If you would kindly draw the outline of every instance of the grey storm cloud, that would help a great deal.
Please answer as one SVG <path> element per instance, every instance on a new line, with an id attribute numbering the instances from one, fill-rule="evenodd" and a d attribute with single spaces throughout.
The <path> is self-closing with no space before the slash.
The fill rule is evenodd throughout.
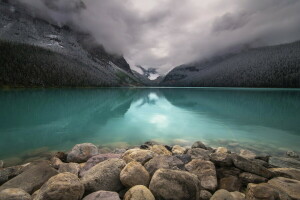
<path id="1" fill-rule="evenodd" d="M 202 1 L 196 0 L 153 0 L 149 1 L 133 0 L 17 0 L 30 6 L 33 13 L 59 25 L 71 25 L 79 30 L 91 33 L 97 42 L 105 47 L 108 51 L 124 55 L 132 67 L 140 65 L 146 68 L 157 68 L 158 72 L 165 73 L 172 68 L 181 64 L 210 57 L 214 55 L 227 52 L 239 46 L 246 46 L 254 47 L 292 42 L 300 39 L 300 28 L 299 24 L 300 18 L 300 0 L 294 0 L 206 0 Z"/>

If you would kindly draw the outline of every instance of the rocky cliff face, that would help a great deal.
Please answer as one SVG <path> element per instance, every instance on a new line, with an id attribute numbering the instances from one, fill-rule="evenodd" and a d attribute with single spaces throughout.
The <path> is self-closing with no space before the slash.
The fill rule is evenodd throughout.
<path id="1" fill-rule="evenodd" d="M 95 43 L 91 35 L 85 33 L 81 33 L 68 27 L 59 27 L 41 19 L 33 17 L 24 9 L 20 6 L 13 5 L 8 1 L 0 1 L 0 39 L 1 41 L 0 46 L 1 52 L 6 52 L 6 55 L 2 54 L 1 59 L 1 64 L 0 85 L 15 86 L 114 86 L 120 86 L 141 85 L 138 80 L 134 77 L 128 64 L 122 56 L 107 53 L 102 46 Z M 17 62 L 15 58 L 18 58 Z"/>
<path id="2" fill-rule="evenodd" d="M 252 49 L 233 54 L 212 58 L 208 60 L 196 62 L 176 67 L 168 73 L 160 84 L 163 86 L 184 86 L 207 87 L 300 87 L 300 41 L 293 43 L 267 47 Z"/>

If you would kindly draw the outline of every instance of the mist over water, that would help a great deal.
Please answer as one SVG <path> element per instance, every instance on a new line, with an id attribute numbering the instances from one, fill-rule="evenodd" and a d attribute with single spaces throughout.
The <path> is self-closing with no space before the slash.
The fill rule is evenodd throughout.
<path id="1" fill-rule="evenodd" d="M 226 146 L 236 151 L 241 147 L 268 153 L 281 153 L 289 150 L 300 151 L 300 128 L 299 124 L 300 114 L 300 90 L 294 89 L 254 89 L 210 88 L 138 89 L 36 89 L 14 90 L 0 90 L 0 159 L 8 159 L 12 157 L 22 157 L 40 149 L 47 149 L 47 151 L 67 150 L 77 143 L 89 142 L 103 146 L 122 147 L 138 145 L 148 140 L 154 140 L 169 144 L 189 145 L 196 140 L 201 140 L 212 146 Z"/>

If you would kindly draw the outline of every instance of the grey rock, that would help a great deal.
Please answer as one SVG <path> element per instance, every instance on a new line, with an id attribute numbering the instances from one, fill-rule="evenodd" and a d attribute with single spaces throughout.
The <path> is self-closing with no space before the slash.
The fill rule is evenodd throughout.
<path id="1" fill-rule="evenodd" d="M 221 178 L 229 176 L 239 176 L 239 175 L 241 172 L 241 170 L 237 168 L 233 167 L 221 167 L 223 168 L 218 168 L 216 169 L 218 178 Z"/>
<path id="2" fill-rule="evenodd" d="M 82 200 L 120 200 L 120 198 L 118 194 L 119 193 L 108 191 L 98 191 L 93 193 L 92 193 L 83 198 Z"/>
<path id="3" fill-rule="evenodd" d="M 268 179 L 265 178 L 257 175 L 246 172 L 244 172 L 239 175 L 239 176 L 243 184 L 244 185 L 248 185 L 249 183 L 253 183 L 257 184 L 260 183 L 267 182 Z"/>
<path id="4" fill-rule="evenodd" d="M 175 155 L 175 157 L 182 161 L 185 165 L 186 164 L 192 160 L 191 156 L 186 154 L 182 154 L 184 155 Z"/>
<path id="5" fill-rule="evenodd" d="M 209 199 L 213 196 L 212 195 L 209 191 L 205 190 L 202 190 L 200 191 L 199 200 L 211 200 Z"/>
<path id="6" fill-rule="evenodd" d="M 109 153 L 107 154 L 99 154 L 92 157 L 88 159 L 88 160 L 85 164 L 80 170 L 79 174 L 81 177 L 90 169 L 97 164 L 106 160 L 113 158 L 119 158 L 122 156 L 119 154 L 115 154 Z"/>
<path id="7" fill-rule="evenodd" d="M 30 200 L 32 199 L 30 195 L 31 194 L 29 194 L 23 190 L 18 188 L 11 188 L 3 190 L 0 193 L 0 199 L 3 200 Z"/>
<path id="8" fill-rule="evenodd" d="M 190 155 L 192 159 L 197 159 L 208 160 L 210 159 L 209 154 L 210 152 L 207 150 L 200 148 L 191 148 L 193 149 L 189 149 L 187 152 L 187 155 Z"/>
<path id="9" fill-rule="evenodd" d="M 219 185 L 219 189 L 224 189 L 230 192 L 239 191 L 242 185 L 241 182 L 238 177 L 234 176 L 226 176 L 228 177 L 221 178 L 220 181 Z"/>
<path id="10" fill-rule="evenodd" d="M 194 142 L 191 148 L 198 148 L 205 149 L 206 151 L 207 147 L 200 141 L 196 141 L 195 144 Z"/>
<path id="11" fill-rule="evenodd" d="M 280 157 L 270 157 L 269 162 L 271 165 L 282 168 L 293 168 L 300 169 L 300 160 L 294 158 Z"/>
<path id="12" fill-rule="evenodd" d="M 224 153 L 213 153 L 211 154 L 210 155 L 210 160 L 214 163 L 215 163 L 216 166 L 223 167 L 225 166 L 228 167 L 233 165 L 233 162 L 230 154 Z"/>
<path id="13" fill-rule="evenodd" d="M 130 188 L 136 185 L 141 185 L 148 186 L 150 181 L 150 176 L 148 172 L 145 168 L 145 167 L 140 164 L 139 162 L 133 161 L 129 163 L 122 169 L 122 170 L 120 174 L 120 179 L 123 185 L 129 188 Z"/>
<path id="14" fill-rule="evenodd" d="M 226 190 L 222 189 L 221 189 L 217 191 L 213 194 L 213 195 L 210 200 L 235 200 L 233 196 Z"/>
<path id="15" fill-rule="evenodd" d="M 31 194 L 35 191 L 39 189 L 47 180 L 58 173 L 54 168 L 50 167 L 49 163 L 45 162 L 42 162 L 42 163 L 31 166 L 31 167 L 19 175 L 13 178 L 5 183 L 0 187 L 0 191 L 4 189 L 11 188 L 18 188 L 22 189 L 28 193 Z"/>
<path id="16" fill-rule="evenodd" d="M 160 169 L 156 171 L 151 180 L 149 188 L 154 195 L 157 199 L 172 200 L 198 200 L 200 191 L 198 187 L 199 183 L 198 177 L 188 172 L 175 170 L 164 169 Z"/>
<path id="17" fill-rule="evenodd" d="M 22 173 L 26 168 L 29 164 L 25 164 L 27 165 L 21 165 L 9 167 L 1 169 L 0 170 L 0 185 L 6 182 L 12 178 Z"/>
<path id="18" fill-rule="evenodd" d="M 279 192 L 277 191 L 268 184 L 266 183 L 257 184 L 253 184 L 249 183 L 247 188 L 246 195 L 246 199 L 261 200 L 279 200 Z"/>
<path id="19" fill-rule="evenodd" d="M 273 168 L 269 170 L 276 174 L 275 175 L 275 176 L 279 176 L 287 178 L 294 179 L 300 181 L 300 171 L 299 169 L 287 168 Z"/>
<path id="20" fill-rule="evenodd" d="M 148 188 L 142 185 L 138 185 L 129 189 L 126 193 L 124 197 L 124 200 L 155 200 L 155 198 L 151 192 Z"/>
<path id="21" fill-rule="evenodd" d="M 123 186 L 120 180 L 120 174 L 121 170 L 125 167 L 126 163 L 123 160 L 119 159 L 109 159 L 98 164 L 93 167 L 88 171 L 87 171 L 81 179 L 81 180 L 84 185 L 87 192 L 95 192 L 100 190 L 113 191 L 120 191 L 123 187 Z"/>
<path id="22" fill-rule="evenodd" d="M 299 156 L 296 152 L 292 151 L 287 151 L 286 154 L 288 157 L 297 158 L 299 158 Z"/>
<path id="23" fill-rule="evenodd" d="M 157 154 L 149 150 L 137 149 L 129 149 L 131 150 L 127 150 L 121 157 L 126 163 L 128 163 L 132 161 L 136 161 L 142 163 L 140 164 L 144 164 L 151 159 L 157 155 Z"/>
<path id="24" fill-rule="evenodd" d="M 217 187 L 217 180 L 216 171 L 215 167 L 213 163 L 209 161 L 200 160 L 198 159 L 194 159 L 189 163 L 185 165 L 186 170 L 193 174 L 197 175 L 198 179 L 199 179 L 201 188 L 203 188 L 214 192 Z"/>
<path id="25" fill-rule="evenodd" d="M 37 193 L 34 199 L 35 200 L 80 200 L 82 197 L 84 193 L 84 187 L 77 176 L 71 173 L 67 172 L 65 172 L 52 177 L 43 185 Z"/>
<path id="26" fill-rule="evenodd" d="M 258 165 L 260 165 L 266 168 L 273 168 L 274 166 L 263 160 L 259 159 L 252 159 L 250 160 Z"/>
<path id="27" fill-rule="evenodd" d="M 262 176 L 266 178 L 270 178 L 275 175 L 274 174 L 266 168 L 251 161 L 240 156 L 236 155 L 234 155 L 233 157 L 232 155 L 233 162 L 236 167 L 246 172 L 252 173 L 257 175 Z"/>
<path id="28" fill-rule="evenodd" d="M 156 170 L 161 169 L 173 169 L 175 170 L 184 169 L 184 164 L 181 160 L 174 156 L 157 156 L 146 162 L 144 166 L 152 177 Z"/>
<path id="29" fill-rule="evenodd" d="M 80 163 L 85 162 L 90 158 L 93 156 L 98 154 L 98 149 L 94 144 L 88 143 L 85 143 L 81 144 L 76 144 L 72 149 L 70 153 L 68 153 L 67 157 L 67 161 L 70 162 Z"/>
<path id="30" fill-rule="evenodd" d="M 279 190 L 284 192 L 292 199 L 300 199 L 300 189 L 299 191 L 300 185 L 300 181 L 292 179 L 290 179 L 282 177 L 277 177 L 268 181 L 268 185 L 269 184 L 273 186 Z"/>
<path id="31" fill-rule="evenodd" d="M 68 172 L 73 174 L 77 176 L 78 176 L 79 171 L 80 169 L 80 165 L 77 163 L 64 163 L 60 165 L 58 172 L 61 173 Z"/>

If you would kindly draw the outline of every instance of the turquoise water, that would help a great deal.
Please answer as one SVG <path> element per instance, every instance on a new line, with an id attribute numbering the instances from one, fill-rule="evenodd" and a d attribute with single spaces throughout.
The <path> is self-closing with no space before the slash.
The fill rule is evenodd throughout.
<path id="1" fill-rule="evenodd" d="M 247 148 L 251 150 L 279 154 L 288 150 L 300 151 L 300 90 L 294 89 L 244 89 L 222 88 L 163 88 L 159 89 L 155 88 L 141 89 L 113 88 L 115 89 L 44 89 L 0 90 L 0 159 L 9 160 L 27 159 L 45 151 L 68 150 L 76 143 L 91 142 L 101 146 L 114 147 L 124 147 L 138 145 L 148 140 L 154 140 L 170 144 L 190 145 L 194 140 L 201 140 L 212 146 L 226 146 L 234 150 L 241 148 Z"/>

